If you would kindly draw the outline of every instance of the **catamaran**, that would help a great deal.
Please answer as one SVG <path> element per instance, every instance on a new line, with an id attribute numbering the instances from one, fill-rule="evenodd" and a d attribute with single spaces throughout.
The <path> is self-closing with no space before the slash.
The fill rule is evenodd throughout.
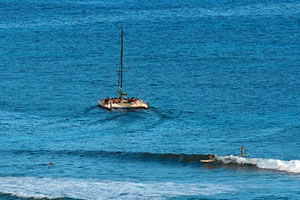
<path id="1" fill-rule="evenodd" d="M 105 99 L 99 99 L 98 102 L 99 106 L 106 109 L 110 110 L 115 109 L 149 109 L 149 104 L 148 102 L 144 103 L 143 99 L 131 97 L 133 98 L 123 97 L 125 96 L 129 96 L 123 90 L 123 26 L 122 24 L 121 33 L 121 48 L 120 65 L 119 76 L 118 91 L 119 97 L 116 97 L 112 98 L 108 97 Z"/>

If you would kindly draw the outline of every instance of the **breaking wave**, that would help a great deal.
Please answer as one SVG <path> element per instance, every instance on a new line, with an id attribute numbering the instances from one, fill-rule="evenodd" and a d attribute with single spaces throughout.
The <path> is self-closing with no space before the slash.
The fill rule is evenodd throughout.
<path id="1" fill-rule="evenodd" d="M 184 184 L 172 182 L 143 182 L 117 181 L 105 180 L 85 179 L 63 178 L 50 178 L 42 177 L 44 178 L 32 177 L 0 177 L 0 196 L 7 195 L 24 198 L 45 199 L 86 199 L 90 200 L 111 199 L 163 199 L 186 196 L 192 197 L 194 196 L 203 195 L 207 196 L 212 195 L 231 192 L 236 190 L 232 187 L 221 184 L 197 183 L 193 184 L 188 182 Z"/>
<path id="2" fill-rule="evenodd" d="M 199 165 L 204 164 L 199 161 L 209 159 L 207 154 L 186 154 L 164 153 L 136 152 L 107 151 L 99 150 L 15 150 L 13 151 L 5 151 L 9 154 L 17 155 L 26 154 L 31 156 L 34 155 L 61 155 L 71 157 L 77 157 L 84 158 L 82 157 L 93 158 L 106 158 L 120 160 L 132 160 L 140 162 L 152 162 L 187 163 Z M 231 155 L 229 156 L 224 156 L 212 155 L 217 161 L 204 165 L 207 166 L 216 168 L 223 167 L 233 169 L 264 169 L 282 171 L 292 173 L 300 173 L 300 160 L 292 160 L 288 161 L 275 159 L 249 158 Z"/>
<path id="3" fill-rule="evenodd" d="M 216 159 L 221 162 L 225 164 L 229 164 L 248 165 L 253 165 L 257 167 L 257 168 L 274 170 L 287 172 L 292 173 L 300 173 L 300 160 L 292 160 L 288 161 L 273 159 L 253 158 L 248 158 L 237 156 L 229 155 L 231 156 L 216 156 Z"/>

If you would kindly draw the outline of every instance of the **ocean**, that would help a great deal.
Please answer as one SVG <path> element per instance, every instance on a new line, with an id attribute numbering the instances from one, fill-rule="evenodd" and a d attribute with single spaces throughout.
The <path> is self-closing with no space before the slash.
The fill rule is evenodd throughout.
<path id="1" fill-rule="evenodd" d="M 300 2 L 293 0 L 254 0 L 250 1 L 218 0 L 214 1 L 178 0 L 145 1 L 129 0 L 124 1 L 80 0 L 1 0 L 0 8 L 0 200 L 33 200 L 37 199 L 78 200 L 129 199 L 181 199 L 214 200 L 218 199 L 293 200 L 300 199 Z M 97 99 L 117 96 L 118 76 L 120 61 L 121 25 L 124 25 L 124 76 L 123 89 L 132 97 L 138 97 L 149 103 L 150 110 L 105 110 L 98 107 Z M 216 162 L 201 163 L 210 154 L 215 155 Z M 240 157 L 242 144 L 245 148 L 246 157 Z"/>

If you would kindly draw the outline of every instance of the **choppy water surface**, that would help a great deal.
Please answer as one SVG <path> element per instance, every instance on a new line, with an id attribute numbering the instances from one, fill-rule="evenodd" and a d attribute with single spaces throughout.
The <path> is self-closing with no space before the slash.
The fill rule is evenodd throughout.
<path id="1" fill-rule="evenodd" d="M 300 135 L 300 41 L 300 4 L 296 1 L 245 1 L 241 2 L 221 0 L 213 2 L 205 1 L 142 1 L 81 1 L 77 0 L 19 1 L 5 1 L 0 2 L 0 156 L 0 199 L 42 199 L 200 199 L 300 199 Z M 97 99 L 116 95 L 120 54 L 120 24 L 124 24 L 125 71 L 124 78 L 124 89 L 132 96 L 141 97 L 150 103 L 150 110 L 128 111 L 111 111 L 103 110 L 97 106 Z M 216 162 L 209 164 L 201 164 L 199 159 L 205 159 L 209 153 L 216 155 Z M 241 145 L 245 145 L 248 157 L 239 157 Z M 52 160 L 53 166 L 47 165 Z"/>

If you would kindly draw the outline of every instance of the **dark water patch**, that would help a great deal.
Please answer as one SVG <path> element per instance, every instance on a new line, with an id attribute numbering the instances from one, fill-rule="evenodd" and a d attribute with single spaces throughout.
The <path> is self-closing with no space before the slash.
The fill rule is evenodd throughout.
<path id="1" fill-rule="evenodd" d="M 94 121 L 88 124 L 91 125 L 96 125 L 105 123 L 105 122 L 119 118 L 121 115 L 116 115 L 114 116 L 109 118 L 103 119 L 101 119 Z"/>
<path id="2" fill-rule="evenodd" d="M 119 119 L 132 121 L 134 119 L 143 119 L 147 116 L 142 114 L 147 114 L 148 110 L 140 109 L 128 109 L 130 110 L 124 109 L 120 109 L 110 110 L 104 109 L 98 106 L 99 105 L 95 105 L 87 108 L 82 112 L 73 116 L 58 120 L 56 123 L 60 124 L 68 122 L 69 123 L 73 123 L 76 127 L 76 123 L 80 123 L 82 125 L 91 125 L 104 124 L 110 121 L 118 121 Z M 91 121 L 91 119 L 92 115 L 93 117 Z"/>
<path id="3" fill-rule="evenodd" d="M 144 118 L 146 117 L 142 114 L 146 114 L 144 113 L 148 111 L 142 110 L 124 110 L 118 109 L 120 110 L 114 110 L 108 111 L 110 110 L 105 110 L 105 112 L 111 112 L 105 117 L 101 117 L 97 116 L 95 116 L 100 118 L 100 119 L 90 122 L 89 125 L 93 125 L 102 124 L 112 121 L 120 121 L 120 120 L 124 121 L 128 121 L 132 122 L 136 120 L 146 119 Z"/>
<path id="4" fill-rule="evenodd" d="M 166 120 L 167 119 L 173 119 L 178 117 L 179 116 L 175 114 L 174 110 L 166 109 L 158 109 L 160 108 L 153 107 L 151 110 L 160 117 L 160 119 Z"/>
<path id="5" fill-rule="evenodd" d="M 257 200 L 275 200 L 273 199 L 280 200 L 286 200 L 290 199 L 290 198 L 278 195 L 257 195 L 259 196 L 254 199 Z"/>
<path id="6" fill-rule="evenodd" d="M 95 106 L 92 106 L 88 108 L 84 111 L 84 114 L 87 114 L 91 111 L 99 107 L 98 105 L 93 105 Z"/>
<path id="7" fill-rule="evenodd" d="M 207 197 L 199 197 L 195 198 L 194 196 L 185 195 L 187 196 L 176 197 L 168 198 L 164 198 L 167 200 L 218 200 L 221 198 Z M 235 200 L 235 198 L 222 198 L 222 200 Z M 239 199 L 237 198 L 236 198 L 237 200 Z"/>
<path id="8" fill-rule="evenodd" d="M 198 162 L 202 160 L 208 159 L 208 154 L 179 154 L 169 153 L 165 154 L 159 153 L 137 152 L 123 152 L 117 151 L 113 152 L 98 150 L 69 150 L 60 150 L 56 151 L 48 150 L 14 150 L 12 151 L 7 151 L 5 152 L 10 153 L 16 155 L 22 155 L 26 154 L 31 156 L 35 155 L 36 156 L 48 155 L 49 156 L 59 155 L 66 156 L 64 155 L 72 156 L 76 156 L 90 158 L 104 157 L 111 158 L 125 159 L 148 160 L 166 160 L 180 162 L 184 163 L 187 162 Z"/>

